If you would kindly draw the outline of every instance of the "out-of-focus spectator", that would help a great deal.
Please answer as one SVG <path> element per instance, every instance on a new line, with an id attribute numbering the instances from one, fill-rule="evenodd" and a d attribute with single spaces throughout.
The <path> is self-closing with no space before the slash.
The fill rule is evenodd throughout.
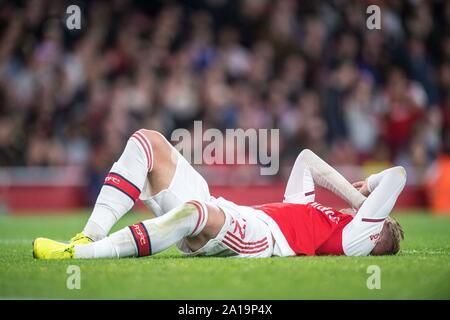
<path id="1" fill-rule="evenodd" d="M 385 141 L 390 149 L 391 156 L 393 160 L 408 147 L 413 130 L 415 125 L 422 120 L 427 103 L 425 92 L 419 84 L 411 81 L 407 78 L 403 71 L 398 68 L 392 68 L 389 73 L 387 80 L 380 97 L 379 106 L 381 110 L 380 112 L 383 118 L 383 136 Z"/>
<path id="2" fill-rule="evenodd" d="M 379 125 L 377 115 L 375 111 L 374 100 L 374 81 L 370 76 L 361 74 L 350 96 L 346 101 L 344 111 L 345 123 L 348 129 L 348 136 L 349 140 L 357 152 L 361 160 L 363 160 L 371 157 L 377 140 L 379 136 Z"/>
<path id="3" fill-rule="evenodd" d="M 82 30 L 70 32 L 62 22 L 69 1 L 4 1 L 0 6 L 0 166 L 36 166 L 81 165 L 89 169 L 93 183 L 99 183 L 131 132 L 142 127 L 159 130 L 167 136 L 177 127 L 191 128 L 193 120 L 204 120 L 204 128 L 280 128 L 281 163 L 291 164 L 301 148 L 309 147 L 330 161 L 384 166 L 388 162 L 412 165 L 424 171 L 442 151 L 444 143 L 442 133 L 450 126 L 450 3 L 437 1 L 379 2 L 382 12 L 382 30 L 369 30 L 366 26 L 366 2 L 333 0 L 329 1 L 210 1 L 80 1 L 83 13 Z"/>

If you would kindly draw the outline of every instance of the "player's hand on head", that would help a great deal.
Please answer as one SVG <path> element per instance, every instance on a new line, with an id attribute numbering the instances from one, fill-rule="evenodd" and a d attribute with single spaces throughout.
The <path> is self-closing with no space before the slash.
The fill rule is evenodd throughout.
<path id="1" fill-rule="evenodd" d="M 352 185 L 362 194 L 367 197 L 370 193 L 369 188 L 368 190 L 367 180 L 361 180 L 363 181 L 354 182 Z"/>
<path id="2" fill-rule="evenodd" d="M 352 183 L 352 186 L 358 190 L 359 191 L 362 187 L 364 185 L 364 181 L 359 181 Z"/>

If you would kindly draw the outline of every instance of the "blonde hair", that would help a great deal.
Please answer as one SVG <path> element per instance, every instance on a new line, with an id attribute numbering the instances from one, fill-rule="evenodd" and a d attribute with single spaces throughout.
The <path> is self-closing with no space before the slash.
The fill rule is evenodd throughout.
<path id="1" fill-rule="evenodd" d="M 398 253 L 400 249 L 400 243 L 404 238 L 404 232 L 400 224 L 392 217 L 387 217 L 385 221 L 386 232 L 388 232 L 392 241 L 392 245 L 391 250 L 390 250 L 386 253 L 394 255 Z"/>

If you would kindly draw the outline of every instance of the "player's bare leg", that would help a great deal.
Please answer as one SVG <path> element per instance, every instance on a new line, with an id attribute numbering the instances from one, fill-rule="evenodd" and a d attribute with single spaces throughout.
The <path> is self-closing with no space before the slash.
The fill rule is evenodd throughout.
<path id="1" fill-rule="evenodd" d="M 206 207 L 208 211 L 208 220 L 205 226 L 201 232 L 197 236 L 193 237 L 187 237 L 184 242 L 191 251 L 194 252 L 198 250 L 204 246 L 210 240 L 216 237 L 224 225 L 225 221 L 225 215 L 221 209 L 214 205 L 206 204 Z"/>

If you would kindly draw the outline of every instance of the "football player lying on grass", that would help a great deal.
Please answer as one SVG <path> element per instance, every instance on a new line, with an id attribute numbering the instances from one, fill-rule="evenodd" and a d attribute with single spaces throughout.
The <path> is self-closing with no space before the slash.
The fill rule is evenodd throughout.
<path id="1" fill-rule="evenodd" d="M 397 254 L 403 234 L 400 225 L 389 215 L 406 182 L 406 173 L 402 167 L 395 167 L 370 176 L 366 180 L 352 184 L 310 150 L 304 150 L 298 155 L 287 184 L 283 202 L 252 206 L 240 206 L 224 199 L 211 197 L 206 181 L 160 133 L 149 130 L 139 130 L 131 136 L 120 158 L 113 165 L 101 190 L 92 213 L 83 231 L 71 239 L 70 243 L 63 243 L 40 237 L 33 242 L 33 257 L 40 259 L 63 259 L 80 258 L 85 259 L 139 257 L 159 253 L 175 244 L 185 255 L 226 256 L 252 258 L 259 257 L 309 255 L 339 255 L 356 256 Z M 114 224 L 131 209 L 139 197 L 157 217 L 142 222 L 109 234 Z M 315 184 L 332 191 L 352 206 L 354 214 L 343 213 L 315 202 Z"/>

